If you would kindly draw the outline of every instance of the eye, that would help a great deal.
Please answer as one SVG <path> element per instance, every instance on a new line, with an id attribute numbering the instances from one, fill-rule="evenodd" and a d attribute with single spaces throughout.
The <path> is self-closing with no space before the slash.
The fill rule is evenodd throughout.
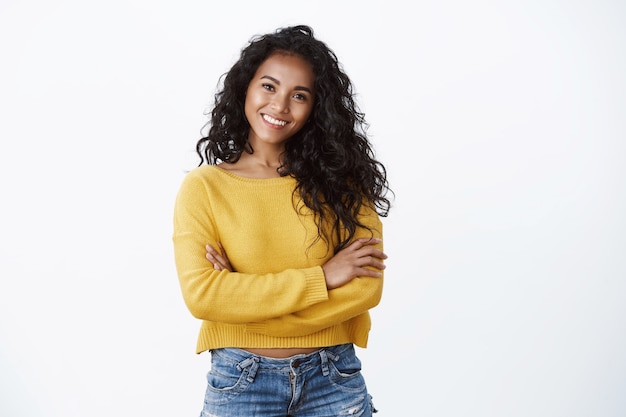
<path id="1" fill-rule="evenodd" d="M 262 88 L 268 91 L 274 91 L 274 86 L 271 84 L 267 83 L 263 83 L 262 86 Z"/>
<path id="2" fill-rule="evenodd" d="M 295 93 L 293 97 L 297 100 L 301 101 L 305 101 L 309 99 L 308 98 L 305 94 L 299 93 Z"/>

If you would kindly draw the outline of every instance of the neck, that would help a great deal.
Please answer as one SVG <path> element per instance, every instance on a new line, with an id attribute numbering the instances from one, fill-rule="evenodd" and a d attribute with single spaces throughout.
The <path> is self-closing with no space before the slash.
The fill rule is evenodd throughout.
<path id="1" fill-rule="evenodd" d="M 250 145 L 253 151 L 252 155 L 245 152 L 242 155 L 242 159 L 245 155 L 249 162 L 264 167 L 277 169 L 281 164 L 281 156 L 284 151 L 284 147 L 282 144 L 278 145 L 269 144 L 261 142 L 259 143 L 254 143 L 250 137 Z"/>
<path id="2" fill-rule="evenodd" d="M 280 155 L 269 156 L 268 154 L 260 153 L 255 149 L 254 154 L 242 153 L 240 159 L 235 164 L 230 166 L 229 169 L 236 171 L 241 175 L 256 178 L 266 178 L 279 177 L 278 169 L 280 165 Z"/>
<path id="3" fill-rule="evenodd" d="M 280 158 L 280 153 L 273 153 L 261 152 L 255 148 L 254 154 L 242 153 L 241 158 L 248 164 L 260 167 L 261 168 L 268 168 L 277 169 L 281 165 Z"/>

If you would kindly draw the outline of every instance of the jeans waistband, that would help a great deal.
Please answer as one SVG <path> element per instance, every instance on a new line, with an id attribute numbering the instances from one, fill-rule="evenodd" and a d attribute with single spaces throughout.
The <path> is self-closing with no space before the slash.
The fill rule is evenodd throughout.
<path id="1" fill-rule="evenodd" d="M 223 348 L 212 350 L 211 354 L 216 356 L 222 361 L 231 363 L 239 368 L 245 368 L 253 364 L 255 368 L 280 370 L 283 369 L 309 367 L 321 365 L 323 369 L 326 368 L 328 360 L 336 361 L 340 355 L 350 355 L 354 354 L 354 348 L 353 344 L 349 343 L 334 346 L 321 348 L 314 352 L 307 354 L 300 354 L 285 358 L 274 358 L 257 355 L 239 348 Z"/>

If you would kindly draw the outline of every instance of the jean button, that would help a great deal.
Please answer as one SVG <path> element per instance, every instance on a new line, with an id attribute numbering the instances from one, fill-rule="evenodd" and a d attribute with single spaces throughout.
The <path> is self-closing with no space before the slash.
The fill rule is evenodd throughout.
<path id="1" fill-rule="evenodd" d="M 300 360 L 299 359 L 295 359 L 292 363 L 292 366 L 295 368 L 299 367 L 300 363 Z"/>

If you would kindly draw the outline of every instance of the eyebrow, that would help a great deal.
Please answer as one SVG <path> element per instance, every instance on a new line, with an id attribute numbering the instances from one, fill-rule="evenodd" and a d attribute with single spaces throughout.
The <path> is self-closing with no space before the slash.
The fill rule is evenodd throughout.
<path id="1" fill-rule="evenodd" d="M 311 89 L 305 86 L 297 86 L 296 85 L 295 90 L 308 92 L 308 93 L 312 94 L 312 93 Z M 260 77 L 260 79 L 268 79 L 274 82 L 279 85 L 281 84 L 280 81 L 271 76 L 267 75 L 263 75 L 265 76 Z"/>

